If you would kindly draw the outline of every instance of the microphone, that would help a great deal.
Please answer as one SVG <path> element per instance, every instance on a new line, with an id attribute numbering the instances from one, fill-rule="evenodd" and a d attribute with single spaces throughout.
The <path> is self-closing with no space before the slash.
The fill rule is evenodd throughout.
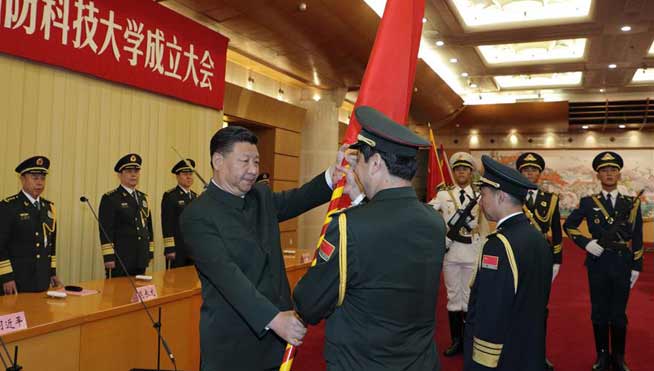
<path id="1" fill-rule="evenodd" d="M 171 361 L 176 371 L 177 371 L 176 360 L 173 353 L 161 333 L 161 324 L 159 321 L 155 321 L 150 312 L 149 308 L 142 299 L 141 295 L 139 295 L 134 279 L 130 275 L 123 261 L 117 251 L 113 251 L 116 259 L 125 273 L 127 274 L 126 277 L 132 287 L 135 294 L 138 299 L 157 334 L 166 351 L 168 357 Z M 80 202 L 87 204 L 99 227 L 106 241 L 112 241 L 101 223 L 95 210 L 87 198 L 83 194 L 80 198 Z M 159 315 L 161 315 L 161 308 L 159 311 Z"/>

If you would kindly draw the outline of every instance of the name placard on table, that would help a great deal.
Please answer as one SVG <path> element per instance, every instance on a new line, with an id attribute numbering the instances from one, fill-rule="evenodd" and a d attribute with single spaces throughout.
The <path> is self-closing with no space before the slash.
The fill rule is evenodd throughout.
<path id="1" fill-rule="evenodd" d="M 19 312 L 3 315 L 0 316 L 0 336 L 17 331 L 26 329 L 28 328 L 25 314 L 22 310 L 21 312 Z"/>
<path id="2" fill-rule="evenodd" d="M 131 299 L 131 302 L 134 303 L 139 301 L 137 295 L 138 294 L 144 302 L 145 301 L 151 300 L 158 297 L 157 291 L 155 285 L 146 285 L 144 286 L 139 286 L 135 289 L 137 289 L 137 293 L 134 294 Z"/>

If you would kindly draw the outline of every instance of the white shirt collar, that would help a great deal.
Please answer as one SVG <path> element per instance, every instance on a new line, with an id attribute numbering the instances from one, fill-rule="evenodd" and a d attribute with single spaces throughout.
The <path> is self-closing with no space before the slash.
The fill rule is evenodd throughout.
<path id="1" fill-rule="evenodd" d="M 534 196 L 534 200 L 538 193 L 538 190 L 530 190 L 532 189 L 528 190 L 528 193 L 525 199 L 528 199 L 530 194 L 531 194 L 533 198 Z"/>
<path id="2" fill-rule="evenodd" d="M 121 187 L 125 190 L 131 195 L 132 195 L 135 190 L 125 186 L 126 185 L 121 184 Z"/>
<path id="3" fill-rule="evenodd" d="M 496 228 L 499 228 L 502 223 L 508 219 L 516 215 L 524 213 L 521 210 L 520 212 L 516 212 L 508 215 L 498 221 L 496 225 Z"/>
<path id="4" fill-rule="evenodd" d="M 40 196 L 35 199 L 24 190 L 21 190 L 22 192 L 28 199 L 31 203 L 32 204 L 40 200 Z"/>
<path id="5" fill-rule="evenodd" d="M 608 193 L 612 194 L 611 195 L 612 200 L 615 200 L 617 197 L 619 193 L 617 189 L 616 187 L 616 189 L 610 192 L 603 190 L 601 192 L 604 198 L 606 198 Z"/>
<path id="6" fill-rule="evenodd" d="M 455 185 L 455 188 L 458 194 L 461 190 L 463 190 L 469 195 L 473 194 L 472 193 L 472 188 L 470 184 L 467 185 L 467 186 L 463 188 L 458 185 Z"/>
<path id="7" fill-rule="evenodd" d="M 188 190 L 182 186 L 178 184 L 178 186 L 185 194 L 189 194 L 190 192 L 190 190 Z"/>

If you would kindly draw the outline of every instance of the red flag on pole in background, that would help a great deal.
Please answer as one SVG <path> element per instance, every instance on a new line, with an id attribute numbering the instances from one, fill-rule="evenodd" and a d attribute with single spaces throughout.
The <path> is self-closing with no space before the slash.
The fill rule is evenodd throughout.
<path id="1" fill-rule="evenodd" d="M 413 89 L 417 59 L 423 25 L 422 20 L 424 13 L 424 0 L 387 0 L 384 13 L 381 19 L 377 32 L 376 37 L 363 78 L 355 108 L 362 105 L 370 106 L 378 110 L 396 122 L 406 125 Z M 329 205 L 326 217 L 317 246 L 323 241 L 326 229 L 331 221 L 331 216 L 336 210 L 350 206 L 350 200 L 343 192 L 346 177 L 343 177 L 334 188 L 331 201 Z M 356 121 L 356 116 L 352 114 L 342 143 L 354 144 L 360 131 L 360 124 Z M 295 347 L 288 345 L 279 371 L 290 371 L 294 356 Z M 315 257 L 312 266 L 317 263 Z"/>
<path id="2" fill-rule="evenodd" d="M 440 165 L 443 172 L 443 178 L 446 185 L 450 186 L 454 185 L 453 176 L 452 170 L 449 163 L 449 158 L 442 144 L 440 144 L 438 153 L 438 157 L 440 161 Z"/>

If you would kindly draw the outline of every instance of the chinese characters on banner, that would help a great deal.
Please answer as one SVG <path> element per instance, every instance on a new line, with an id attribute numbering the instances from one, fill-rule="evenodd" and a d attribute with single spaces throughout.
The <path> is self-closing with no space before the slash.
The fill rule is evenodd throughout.
<path id="1" fill-rule="evenodd" d="M 13 332 L 20 330 L 27 329 L 27 323 L 25 313 L 21 311 L 16 313 L 8 314 L 0 316 L 0 336 Z"/>
<path id="2" fill-rule="evenodd" d="M 121 83 L 220 110 L 223 104 L 226 55 L 228 39 L 214 31 L 149 0 L 0 0 L 0 52 L 9 54 L 93 75 L 100 78 Z"/>

